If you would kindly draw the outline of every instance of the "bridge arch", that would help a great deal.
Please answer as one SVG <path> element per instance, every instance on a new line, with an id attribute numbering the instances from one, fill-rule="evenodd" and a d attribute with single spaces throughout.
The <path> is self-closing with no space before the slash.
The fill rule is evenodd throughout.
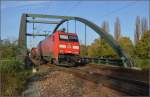
<path id="1" fill-rule="evenodd" d="M 65 19 L 60 22 L 55 28 L 53 31 L 54 34 L 60 26 L 64 23 L 71 20 L 76 20 L 82 23 L 87 25 L 88 26 L 92 29 L 106 41 L 114 50 L 122 59 L 124 61 L 124 65 L 125 67 L 129 66 L 130 67 L 132 65 L 131 60 L 130 62 L 127 56 L 124 51 L 120 46 L 114 39 L 111 35 L 107 33 L 101 28 L 95 24 L 85 19 L 79 17 L 75 17 L 73 18 Z"/>
<path id="2" fill-rule="evenodd" d="M 26 23 L 28 22 L 27 17 L 40 18 L 48 18 L 63 19 L 58 23 L 57 24 L 54 30 L 53 31 L 54 34 L 60 26 L 64 23 L 71 20 L 75 20 L 87 25 L 89 27 L 92 29 L 106 41 L 114 50 L 121 58 L 124 64 L 124 67 L 129 67 L 133 66 L 132 62 L 131 61 L 124 51 L 120 46 L 113 38 L 111 35 L 105 32 L 104 31 L 104 30 L 92 22 L 86 19 L 78 17 L 66 16 L 61 16 L 51 15 L 35 14 L 23 14 L 21 19 L 20 28 L 19 38 L 19 42 L 20 46 L 22 44 L 24 46 L 26 46 L 26 33 L 27 35 L 26 31 L 27 27 L 26 26 L 27 24 Z M 49 23 L 51 22 L 41 21 L 37 21 L 39 24 L 39 22 L 42 23 Z M 29 21 L 32 22 L 34 21 Z"/>

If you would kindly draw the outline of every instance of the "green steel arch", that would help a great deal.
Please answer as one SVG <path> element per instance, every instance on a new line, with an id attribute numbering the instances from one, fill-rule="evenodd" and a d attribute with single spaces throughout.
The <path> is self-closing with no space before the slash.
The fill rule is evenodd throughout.
<path id="1" fill-rule="evenodd" d="M 85 19 L 79 17 L 75 17 L 73 18 L 65 19 L 60 22 L 55 28 L 53 32 L 54 34 L 56 32 L 59 27 L 60 26 L 62 26 L 60 25 L 67 21 L 74 20 L 80 21 L 81 22 L 85 24 L 91 28 L 96 32 L 98 33 L 96 34 L 98 34 L 111 46 L 122 59 L 124 62 L 123 62 L 125 67 L 131 67 L 132 66 L 132 62 L 130 61 L 128 57 L 125 53 L 124 51 L 120 46 L 113 38 L 111 35 L 105 32 L 104 31 L 104 30 L 95 24 Z"/>
<path id="2" fill-rule="evenodd" d="M 92 29 L 104 39 L 114 50 L 121 58 L 123 60 L 124 66 L 125 67 L 129 67 L 133 66 L 131 61 L 124 51 L 120 46 L 113 38 L 111 35 L 105 32 L 104 31 L 104 30 L 95 24 L 90 21 L 83 18 L 78 17 L 66 16 L 61 16 L 51 15 L 35 14 L 23 14 L 21 18 L 20 28 L 19 39 L 19 43 L 20 47 L 26 47 L 26 27 L 27 29 L 26 25 L 27 25 L 26 23 L 28 22 L 27 17 L 38 18 L 46 18 L 61 19 L 61 20 L 56 26 L 53 32 L 54 34 L 61 25 L 62 24 L 67 21 L 74 20 L 75 20 L 87 25 L 88 26 Z M 41 21 L 40 22 L 41 23 L 48 23 L 50 22 Z M 39 23 L 39 21 L 37 21 L 38 23 Z M 31 20 L 30 22 L 32 22 Z"/>

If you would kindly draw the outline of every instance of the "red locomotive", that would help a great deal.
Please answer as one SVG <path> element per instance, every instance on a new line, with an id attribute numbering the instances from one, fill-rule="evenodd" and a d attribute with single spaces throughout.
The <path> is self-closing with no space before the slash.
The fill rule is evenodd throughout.
<path id="1" fill-rule="evenodd" d="M 77 34 L 73 33 L 65 33 L 65 31 L 56 31 L 56 32 L 52 34 L 44 40 L 39 43 L 37 47 L 38 48 L 32 48 L 31 53 L 32 57 L 37 59 L 40 60 L 47 62 L 49 62 L 49 60 L 52 64 L 53 63 L 57 65 L 68 65 L 68 64 L 72 66 L 72 65 L 76 65 L 75 64 L 80 62 L 80 56 L 79 58 L 80 50 L 80 46 Z"/>

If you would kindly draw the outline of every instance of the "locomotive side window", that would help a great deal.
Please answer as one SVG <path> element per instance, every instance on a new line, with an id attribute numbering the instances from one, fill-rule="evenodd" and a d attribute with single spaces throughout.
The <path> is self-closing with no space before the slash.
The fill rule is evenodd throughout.
<path id="1" fill-rule="evenodd" d="M 68 35 L 61 35 L 60 34 L 59 39 L 64 41 L 68 41 Z"/>
<path id="2" fill-rule="evenodd" d="M 78 37 L 76 36 L 69 35 L 69 41 L 74 42 L 78 42 Z"/>

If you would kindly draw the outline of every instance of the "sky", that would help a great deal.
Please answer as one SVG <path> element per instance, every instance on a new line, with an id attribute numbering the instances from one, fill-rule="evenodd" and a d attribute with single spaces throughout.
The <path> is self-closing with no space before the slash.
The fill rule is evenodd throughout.
<path id="1" fill-rule="evenodd" d="M 25 1 L 1 1 L 1 35 L 2 39 L 6 39 L 9 38 L 10 40 L 14 40 L 18 39 L 20 22 L 21 17 L 22 13 L 31 13 L 40 14 L 57 15 L 72 16 L 76 16 L 84 18 L 91 21 L 99 26 L 101 26 L 104 20 L 108 21 L 109 23 L 109 32 L 113 37 L 114 33 L 114 23 L 116 19 L 116 17 L 119 17 L 121 25 L 121 35 L 124 36 L 129 37 L 132 41 L 134 40 L 135 24 L 136 17 L 139 16 L 142 18 L 147 18 L 149 22 L 149 2 L 148 0 L 134 1 L 135 0 L 128 1 L 130 0 L 124 1 L 120 0 L 106 1 L 100 1 L 94 0 L 96 1 L 89 0 L 85 1 L 81 0 L 69 1 L 60 1 L 62 0 L 54 1 L 29 1 L 23 0 Z M 95 39 L 99 37 L 98 34 L 89 28 L 87 28 L 87 44 L 91 44 Z M 84 28 L 84 24 L 78 23 L 77 21 L 77 33 L 79 37 L 80 42 L 84 44 L 84 32 L 85 34 Z M 52 31 L 53 26 L 51 25 L 47 25 L 35 24 L 36 28 L 34 32 L 41 33 L 46 30 L 47 31 Z M 38 42 L 45 38 L 35 38 L 31 37 L 29 38 L 28 39 L 28 46 L 36 46 Z M 69 22 L 69 30 L 70 32 L 74 32 L 74 22 L 72 21 L 73 22 Z M 33 32 L 31 23 L 29 26 L 28 24 L 28 30 L 29 32 Z M 66 27 L 65 23 L 62 27 Z"/>

